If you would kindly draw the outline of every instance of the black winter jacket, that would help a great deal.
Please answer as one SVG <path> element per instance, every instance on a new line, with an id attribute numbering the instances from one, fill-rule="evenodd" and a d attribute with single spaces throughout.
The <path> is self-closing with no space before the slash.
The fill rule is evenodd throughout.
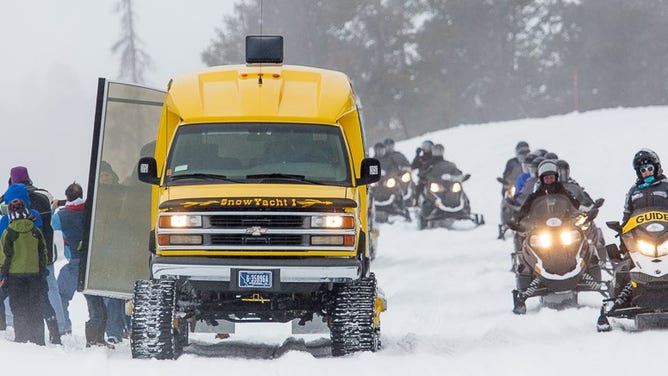
<path id="1" fill-rule="evenodd" d="M 634 212 L 640 209 L 654 207 L 668 209 L 668 180 L 665 175 L 661 175 L 661 176 L 645 188 L 639 188 L 643 181 L 639 180 L 631 187 L 626 196 L 622 222 L 622 226 L 625 224 Z"/>

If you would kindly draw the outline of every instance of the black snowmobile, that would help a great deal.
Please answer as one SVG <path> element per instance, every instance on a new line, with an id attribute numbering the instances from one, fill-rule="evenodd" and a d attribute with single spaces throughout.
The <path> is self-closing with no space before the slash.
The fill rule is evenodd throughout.
<path id="1" fill-rule="evenodd" d="M 406 208 L 414 207 L 416 205 L 415 198 L 416 183 L 413 180 L 412 172 L 409 165 L 409 168 L 398 171 L 396 178 L 400 187 L 402 194 L 403 201 Z"/>
<path id="2" fill-rule="evenodd" d="M 627 251 L 621 252 L 615 243 L 607 246 L 608 255 L 614 263 L 614 275 L 612 287 L 613 297 L 604 301 L 597 324 L 597 331 L 609 331 L 613 329 L 607 317 L 633 319 L 637 330 L 655 327 L 668 327 L 668 210 L 645 208 L 633 214 L 623 227 L 619 222 L 606 222 L 607 226 L 620 234 Z"/>
<path id="3" fill-rule="evenodd" d="M 595 246 L 588 241 L 587 234 L 595 215 L 588 215 L 577 210 L 566 196 L 559 194 L 553 194 L 539 197 L 532 203 L 528 215 L 523 218 L 517 231 L 522 245 L 520 250 L 514 254 L 513 270 L 516 277 L 516 288 L 513 292 L 514 313 L 523 315 L 526 311 L 525 300 L 531 297 L 539 296 L 542 303 L 549 306 L 560 307 L 569 304 L 577 305 L 577 293 L 583 291 L 596 291 L 606 296 L 608 289 L 601 275 L 606 260 L 600 260 Z M 602 205 L 603 200 L 599 198 L 595 205 L 596 209 Z"/>
<path id="4" fill-rule="evenodd" d="M 514 202 L 515 189 L 515 185 L 508 182 L 497 176 L 497 181 L 503 184 L 503 193 L 500 205 L 500 218 L 499 231 L 497 239 L 505 240 L 505 234 L 510 228 L 511 224 L 514 220 L 516 212 L 519 210 L 519 206 Z"/>
<path id="5" fill-rule="evenodd" d="M 417 219 L 418 229 L 432 228 L 439 227 L 452 228 L 456 221 L 471 221 L 476 227 L 484 223 L 484 218 L 482 214 L 471 214 L 470 202 L 463 189 L 463 182 L 470 178 L 470 173 L 459 177 L 444 174 L 437 176 L 426 176 L 423 191 L 421 195 L 420 207 Z"/>
<path id="6" fill-rule="evenodd" d="M 375 223 L 389 223 L 392 216 L 402 216 L 407 222 L 411 221 L 410 213 L 406 206 L 401 184 L 404 173 L 398 170 L 388 174 L 385 170 L 381 170 L 381 180 L 371 185 L 371 192 L 373 199 L 373 203 L 375 214 Z"/>

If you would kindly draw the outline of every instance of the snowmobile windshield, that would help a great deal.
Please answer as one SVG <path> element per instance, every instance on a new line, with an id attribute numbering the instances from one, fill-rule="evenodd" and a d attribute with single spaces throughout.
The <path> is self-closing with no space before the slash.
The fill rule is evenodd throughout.
<path id="1" fill-rule="evenodd" d="M 624 226 L 622 233 L 626 234 L 636 229 L 642 228 L 650 234 L 653 235 L 657 235 L 660 233 L 668 232 L 668 208 L 650 207 L 646 207 L 639 210 L 634 211 Z"/>
<path id="2" fill-rule="evenodd" d="M 258 179 L 258 177 L 291 177 L 285 182 L 301 184 L 319 184 L 351 186 L 352 182 L 345 142 L 340 127 L 324 125 L 281 123 L 217 123 L 215 124 L 196 124 L 180 126 L 175 135 L 167 162 L 166 177 L 166 185 L 197 184 L 211 184 L 212 179 L 186 179 L 178 177 L 216 176 L 221 177 L 216 183 L 275 183 L 277 179 Z"/>
<path id="3" fill-rule="evenodd" d="M 574 207 L 568 197 L 561 194 L 551 194 L 537 197 L 531 205 L 529 213 L 530 222 L 536 226 L 541 226 L 547 224 L 548 221 L 555 219 L 562 221 L 575 217 L 581 213 Z"/>

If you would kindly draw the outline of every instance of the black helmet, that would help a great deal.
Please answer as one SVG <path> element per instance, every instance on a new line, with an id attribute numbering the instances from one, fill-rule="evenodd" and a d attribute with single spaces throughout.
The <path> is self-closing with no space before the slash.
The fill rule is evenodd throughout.
<path id="1" fill-rule="evenodd" d="M 377 157 L 383 157 L 385 154 L 386 149 L 384 143 L 379 142 L 374 145 L 374 156 Z"/>
<path id="2" fill-rule="evenodd" d="M 530 173 L 530 167 L 533 161 L 533 160 L 538 156 L 534 154 L 530 152 L 530 153 L 526 155 L 526 156 L 522 162 L 522 168 L 523 172 L 528 173 Z"/>
<path id="3" fill-rule="evenodd" d="M 430 140 L 425 140 L 424 142 L 423 140 L 421 147 L 424 151 L 431 152 L 434 145 L 434 143 Z"/>
<path id="4" fill-rule="evenodd" d="M 383 142 L 386 148 L 387 152 L 393 152 L 394 150 L 395 141 L 391 138 L 386 138 Z"/>
<path id="5" fill-rule="evenodd" d="M 532 176 L 537 176 L 537 173 L 539 165 L 546 159 L 542 158 L 544 157 L 538 156 L 532 160 L 529 170 L 529 174 Z"/>
<path id="6" fill-rule="evenodd" d="M 542 157 L 544 157 L 546 153 L 547 155 L 547 150 L 543 149 L 538 149 L 534 151 L 536 154 Z"/>
<path id="7" fill-rule="evenodd" d="M 542 181 L 543 177 L 547 175 L 553 174 L 557 179 L 559 175 L 558 167 L 556 161 L 552 160 L 543 160 L 538 167 L 538 176 L 541 181 Z"/>
<path id="8" fill-rule="evenodd" d="M 516 153 L 520 148 L 524 148 L 529 149 L 529 144 L 525 141 L 520 141 L 516 144 L 515 151 L 516 149 Z"/>
<path id="9" fill-rule="evenodd" d="M 559 159 L 557 154 L 553 152 L 547 152 L 544 156 L 545 159 L 550 160 L 557 160 Z"/>
<path id="10" fill-rule="evenodd" d="M 557 160 L 556 162 L 558 167 L 559 175 L 559 181 L 565 183 L 569 181 L 570 177 L 570 167 L 568 162 L 564 160 Z"/>
<path id="11" fill-rule="evenodd" d="M 649 149 L 643 148 L 634 155 L 633 162 L 633 167 L 635 171 L 638 178 L 642 179 L 640 170 L 641 166 L 648 164 L 653 165 L 654 169 L 654 174 L 653 172 L 655 178 L 662 174 L 661 164 L 658 156 L 653 150 Z"/>
<path id="12" fill-rule="evenodd" d="M 516 157 L 520 163 L 521 162 L 522 162 L 530 152 L 530 149 L 527 147 L 521 147 L 518 149 L 516 149 Z"/>
<path id="13" fill-rule="evenodd" d="M 442 157 L 444 154 L 444 146 L 441 144 L 437 144 L 433 146 L 432 151 L 432 155 L 435 157 Z"/>

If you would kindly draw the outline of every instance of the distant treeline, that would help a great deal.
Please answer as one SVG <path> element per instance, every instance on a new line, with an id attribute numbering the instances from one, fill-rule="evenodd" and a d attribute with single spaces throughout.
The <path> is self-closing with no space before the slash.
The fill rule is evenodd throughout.
<path id="1" fill-rule="evenodd" d="M 318 66 L 344 71 L 350 76 L 363 104 L 363 114 L 371 142 L 389 136 L 400 139 L 464 123 L 478 123 L 548 115 L 610 107 L 667 104 L 668 83 L 668 0 L 637 1 L 621 0 L 491 0 L 338 0 L 334 1 L 296 0 L 236 0 L 234 15 L 225 16 L 214 38 L 201 56 L 208 66 L 244 62 L 244 37 L 248 34 L 282 34 L 285 38 L 285 63 Z"/>

